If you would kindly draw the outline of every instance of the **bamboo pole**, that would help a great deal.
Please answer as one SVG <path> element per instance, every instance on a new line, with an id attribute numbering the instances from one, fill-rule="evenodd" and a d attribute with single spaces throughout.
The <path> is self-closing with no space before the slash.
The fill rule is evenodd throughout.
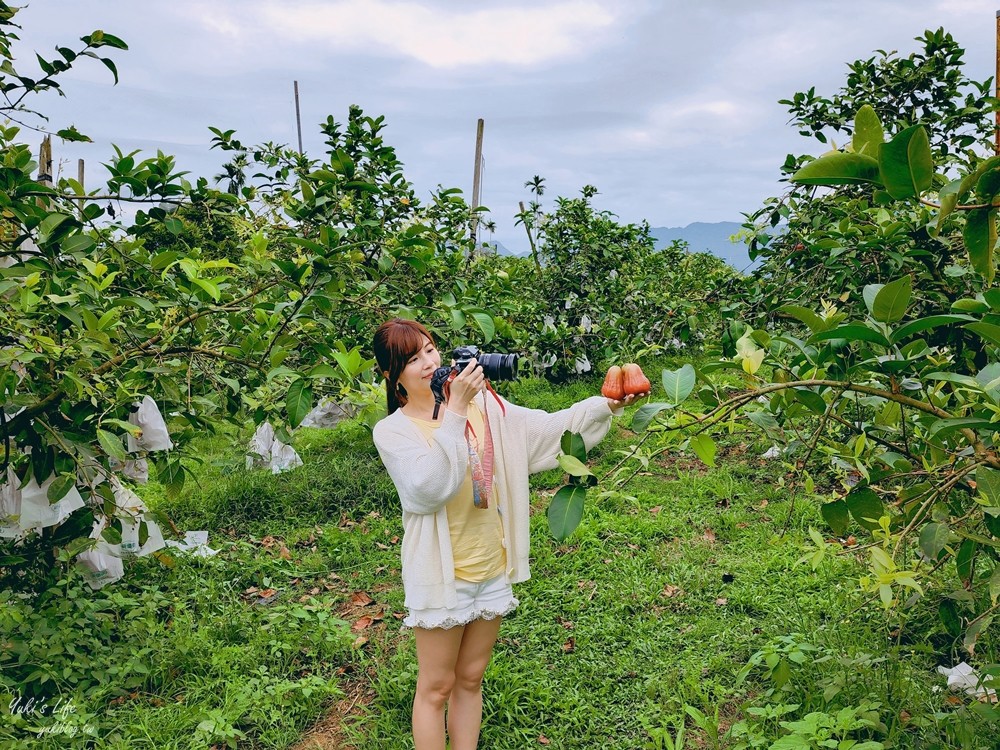
<path id="1" fill-rule="evenodd" d="M 301 156 L 303 151 L 301 119 L 298 80 L 294 81 L 294 82 L 294 95 L 298 141 L 298 150 Z"/>
<path id="2" fill-rule="evenodd" d="M 477 130 L 475 154 L 473 188 L 472 197 L 472 209 L 478 208 L 480 203 L 482 151 L 484 132 L 484 119 L 479 117 L 477 125 Z M 470 227 L 470 236 L 475 252 L 478 244 L 477 240 L 478 228 L 478 212 L 473 211 Z"/>
<path id="3" fill-rule="evenodd" d="M 994 81 L 995 87 L 995 96 L 1000 97 L 1000 9 L 996 13 L 996 69 Z M 997 110 L 995 114 L 996 127 L 995 134 L 995 153 L 1000 156 L 1000 110 Z"/>

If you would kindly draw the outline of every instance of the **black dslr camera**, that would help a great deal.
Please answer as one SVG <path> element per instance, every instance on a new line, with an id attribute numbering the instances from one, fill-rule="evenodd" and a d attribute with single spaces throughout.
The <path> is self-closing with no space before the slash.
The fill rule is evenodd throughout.
<path id="1" fill-rule="evenodd" d="M 518 354 L 480 353 L 477 347 L 473 345 L 466 345 L 456 348 L 452 353 L 452 357 L 455 361 L 455 365 L 439 367 L 434 373 L 431 380 L 431 389 L 434 394 L 435 400 L 434 418 L 437 418 L 438 408 L 446 399 L 445 388 L 458 373 L 462 372 L 472 359 L 476 359 L 484 372 L 484 376 L 489 380 L 503 381 L 516 379 Z"/>

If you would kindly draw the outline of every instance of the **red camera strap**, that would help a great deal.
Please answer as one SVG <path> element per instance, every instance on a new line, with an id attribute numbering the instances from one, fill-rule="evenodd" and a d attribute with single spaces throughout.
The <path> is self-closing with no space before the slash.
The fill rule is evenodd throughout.
<path id="1" fill-rule="evenodd" d="M 473 484 L 473 499 L 475 507 L 482 509 L 488 508 L 493 486 L 495 459 L 494 446 L 489 420 L 488 409 L 484 403 L 483 415 L 484 431 L 484 437 L 483 454 L 481 460 L 478 451 L 479 441 L 468 419 L 465 430 L 466 438 L 470 453 L 470 466 Z M 505 406 L 488 381 L 485 385 L 500 406 L 501 410 L 505 415 Z"/>

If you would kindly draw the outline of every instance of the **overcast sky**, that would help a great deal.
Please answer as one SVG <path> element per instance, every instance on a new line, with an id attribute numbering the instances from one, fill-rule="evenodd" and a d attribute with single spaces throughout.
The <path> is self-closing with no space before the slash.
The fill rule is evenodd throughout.
<path id="1" fill-rule="evenodd" d="M 599 188 L 596 205 L 631 223 L 646 219 L 654 226 L 680 226 L 697 221 L 735 221 L 781 189 L 776 182 L 786 152 L 819 153 L 823 148 L 787 127 L 787 110 L 776 101 L 813 86 L 830 95 L 844 82 L 847 63 L 881 49 L 911 53 L 921 32 L 943 26 L 967 49 L 967 74 L 981 81 L 994 74 L 995 19 L 1000 0 L 758 0 L 754 2 L 649 0 L 481 0 L 477 3 L 439 0 L 129 0 L 33 0 L 20 15 L 19 67 L 33 69 L 35 49 L 53 57 L 53 48 L 99 28 L 125 39 L 131 50 L 112 53 L 121 75 L 118 87 L 100 63 L 82 64 L 63 80 L 67 99 L 49 96 L 39 104 L 59 128 L 73 122 L 94 144 L 54 144 L 55 156 L 74 177 L 77 158 L 85 158 L 92 187 L 114 145 L 175 154 L 180 167 L 211 178 L 225 156 L 209 149 L 210 127 L 234 128 L 244 144 L 272 141 L 296 144 L 292 80 L 299 80 L 305 149 L 317 158 L 323 154 L 317 124 L 330 114 L 344 122 L 350 103 L 387 118 L 386 141 L 395 147 L 418 194 L 425 199 L 437 184 L 461 188 L 471 197 L 476 121 L 485 118 L 485 167 L 482 201 L 499 227 L 495 238 L 514 250 L 527 249 L 522 229 L 513 225 L 518 201 L 528 199 L 523 183 L 537 173 L 547 179 L 546 204 L 557 195 L 573 196 L 587 183 Z"/>

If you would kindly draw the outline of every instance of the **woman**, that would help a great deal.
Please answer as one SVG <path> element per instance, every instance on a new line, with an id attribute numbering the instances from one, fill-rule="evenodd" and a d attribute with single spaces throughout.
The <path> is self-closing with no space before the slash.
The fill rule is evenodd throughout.
<path id="1" fill-rule="evenodd" d="M 402 575 L 408 615 L 403 623 L 414 631 L 419 671 L 412 713 L 414 750 L 445 750 L 445 706 L 452 750 L 475 750 L 478 742 L 482 712 L 481 684 L 504 615 L 518 606 L 510 584 L 529 579 L 529 474 L 557 467 L 561 436 L 567 430 L 581 434 L 588 449 L 606 436 L 613 412 L 620 415 L 624 402 L 594 396 L 553 414 L 512 405 L 487 388 L 482 368 L 473 359 L 451 383 L 445 408 L 436 411 L 430 384 L 433 373 L 441 364 L 441 357 L 427 328 L 411 320 L 393 319 L 380 326 L 372 342 L 376 360 L 386 382 L 389 415 L 374 427 L 374 442 L 399 494 L 403 516 Z"/>

